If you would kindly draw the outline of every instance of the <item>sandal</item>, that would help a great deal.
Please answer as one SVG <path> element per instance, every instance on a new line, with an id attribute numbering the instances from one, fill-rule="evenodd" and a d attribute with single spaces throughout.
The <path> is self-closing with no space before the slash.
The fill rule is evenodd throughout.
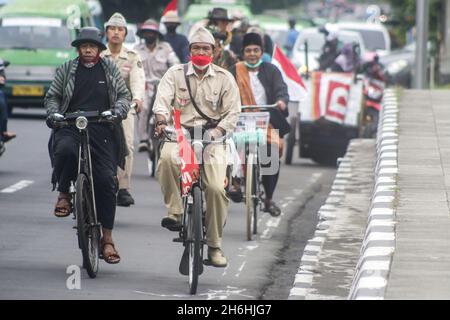
<path id="1" fill-rule="evenodd" d="M 272 217 L 277 217 L 281 215 L 281 209 L 275 204 L 276 203 L 272 201 L 271 200 L 269 204 L 266 203 L 265 205 L 264 212 L 268 212 Z"/>
<path id="2" fill-rule="evenodd" d="M 60 195 L 55 206 L 54 213 L 55 216 L 60 218 L 69 216 L 72 212 L 73 208 L 71 201 L 71 196 L 69 195 Z"/>
<path id="3" fill-rule="evenodd" d="M 119 263 L 121 259 L 119 254 L 115 247 L 114 243 L 110 242 L 103 242 L 103 240 L 101 240 L 101 249 L 102 247 L 100 258 L 104 260 L 106 263 L 111 264 L 115 264 Z M 105 248 L 108 244 L 109 245 L 113 248 L 114 252 L 111 253 L 107 255 L 105 253 Z"/>

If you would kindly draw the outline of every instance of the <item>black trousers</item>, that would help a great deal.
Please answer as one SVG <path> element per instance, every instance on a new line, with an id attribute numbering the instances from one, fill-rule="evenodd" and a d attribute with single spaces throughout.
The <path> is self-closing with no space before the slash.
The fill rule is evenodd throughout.
<path id="1" fill-rule="evenodd" d="M 7 131 L 8 114 L 8 110 L 7 105 L 6 98 L 1 88 L 0 89 L 0 139 L 2 139 L 2 134 Z"/>
<path id="2" fill-rule="evenodd" d="M 260 154 L 261 156 L 261 151 L 265 152 L 265 155 L 261 157 L 262 161 L 261 165 L 262 169 L 262 182 L 265 192 L 267 199 L 272 199 L 278 182 L 281 163 L 280 160 L 280 156 L 277 151 L 274 155 L 271 148 L 276 148 L 278 151 L 278 145 L 274 144 L 275 145 L 268 144 L 262 147 L 263 150 L 260 150 Z M 268 171 L 271 174 L 267 174 Z"/>
<path id="3" fill-rule="evenodd" d="M 117 145 L 114 139 L 113 131 L 107 125 L 97 124 L 90 124 L 88 128 L 92 163 L 92 169 L 96 207 L 98 219 L 104 228 L 112 230 L 114 225 L 118 184 L 116 173 L 117 167 L 116 159 Z M 53 155 L 54 175 L 58 184 L 58 191 L 68 193 L 70 188 L 70 182 L 76 180 L 78 169 L 78 157 L 80 138 L 80 134 L 77 128 L 70 127 L 65 127 L 56 130 L 54 136 Z"/>

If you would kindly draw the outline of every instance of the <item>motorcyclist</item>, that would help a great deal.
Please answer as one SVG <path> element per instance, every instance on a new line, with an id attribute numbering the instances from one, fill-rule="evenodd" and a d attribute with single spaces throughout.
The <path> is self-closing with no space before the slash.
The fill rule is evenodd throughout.
<path id="1" fill-rule="evenodd" d="M 339 46 L 338 35 L 337 31 L 329 31 L 327 28 L 323 27 L 318 30 L 325 35 L 326 41 L 322 49 L 322 53 L 319 58 L 319 71 L 325 71 L 330 68 L 331 68 L 336 59 L 340 54 Z"/>

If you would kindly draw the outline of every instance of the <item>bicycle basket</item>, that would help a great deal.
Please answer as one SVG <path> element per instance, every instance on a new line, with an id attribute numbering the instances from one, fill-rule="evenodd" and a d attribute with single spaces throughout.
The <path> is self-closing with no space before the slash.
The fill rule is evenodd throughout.
<path id="1" fill-rule="evenodd" d="M 270 116 L 270 112 L 247 112 L 239 114 L 239 119 L 237 123 L 235 131 L 233 135 L 234 140 L 237 145 L 248 142 L 249 143 L 253 143 L 262 144 L 266 143 L 266 139 Z"/>

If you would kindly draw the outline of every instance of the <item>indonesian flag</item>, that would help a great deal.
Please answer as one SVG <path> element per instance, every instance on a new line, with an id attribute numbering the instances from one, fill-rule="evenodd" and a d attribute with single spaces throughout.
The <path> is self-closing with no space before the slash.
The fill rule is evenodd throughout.
<path id="1" fill-rule="evenodd" d="M 281 72 L 284 80 L 288 88 L 289 98 L 290 96 L 290 101 L 299 102 L 305 101 L 308 95 L 306 88 L 302 80 L 295 67 L 289 59 L 284 55 L 282 51 L 279 47 L 275 45 L 273 55 L 272 62 Z"/>
<path id="2" fill-rule="evenodd" d="M 169 4 L 166 7 L 163 12 L 162 16 L 166 15 L 166 13 L 170 11 L 174 11 L 177 12 L 177 0 L 171 0 Z"/>
<path id="3" fill-rule="evenodd" d="M 179 152 L 180 165 L 181 177 L 181 184 L 182 194 L 184 195 L 188 194 L 192 187 L 192 186 L 197 180 L 199 176 L 199 164 L 197 160 L 194 152 L 190 143 L 189 143 L 184 135 L 181 127 L 180 118 L 181 111 L 178 109 L 174 109 L 173 116 L 174 122 L 174 126 L 176 130 L 177 137 L 177 141 Z"/>

